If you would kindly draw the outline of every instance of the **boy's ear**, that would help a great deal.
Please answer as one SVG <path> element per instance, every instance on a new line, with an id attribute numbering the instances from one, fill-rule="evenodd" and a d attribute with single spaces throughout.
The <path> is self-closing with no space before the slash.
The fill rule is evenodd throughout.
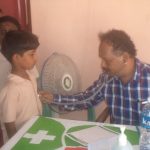
<path id="1" fill-rule="evenodd" d="M 18 54 L 14 54 L 12 57 L 12 62 L 18 62 L 19 58 L 20 55 Z"/>

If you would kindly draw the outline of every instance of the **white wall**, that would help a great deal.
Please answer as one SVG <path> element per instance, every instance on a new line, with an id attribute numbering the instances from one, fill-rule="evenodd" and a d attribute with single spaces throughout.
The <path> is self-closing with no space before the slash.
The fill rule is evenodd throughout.
<path id="1" fill-rule="evenodd" d="M 31 10 L 32 20 L 33 32 L 39 36 L 41 44 L 39 50 L 39 68 L 41 68 L 43 61 L 51 54 L 55 51 L 63 53 L 71 57 L 77 65 L 79 69 L 82 79 L 82 88 L 84 89 L 90 85 L 98 76 L 101 71 L 100 66 L 100 61 L 98 57 L 98 44 L 99 46 L 98 33 L 103 32 L 113 28 L 125 30 L 132 38 L 138 50 L 138 57 L 142 59 L 143 61 L 150 62 L 149 56 L 150 56 L 150 16 L 150 0 L 31 0 Z"/>
<path id="2" fill-rule="evenodd" d="M 31 10 L 32 20 L 33 32 L 39 36 L 41 45 L 39 49 L 39 67 L 40 69 L 43 62 L 51 53 L 55 51 L 60 52 L 66 54 L 72 58 L 78 66 L 80 73 L 82 77 L 82 84 L 83 90 L 97 78 L 100 71 L 100 61 L 98 57 L 98 49 L 99 41 L 97 36 L 99 32 L 103 32 L 113 28 L 122 29 L 129 33 L 135 43 L 138 50 L 138 55 L 141 59 L 145 61 L 150 62 L 149 58 L 150 52 L 149 53 L 150 41 L 150 30 L 149 32 L 150 24 L 150 0 L 31 0 Z"/>

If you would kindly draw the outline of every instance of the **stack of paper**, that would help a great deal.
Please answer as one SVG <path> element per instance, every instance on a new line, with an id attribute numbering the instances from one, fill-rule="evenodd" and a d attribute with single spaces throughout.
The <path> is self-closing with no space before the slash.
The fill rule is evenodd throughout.
<path id="1" fill-rule="evenodd" d="M 106 149 L 108 145 L 112 143 L 110 142 L 114 142 L 114 139 L 116 139 L 118 135 L 118 133 L 113 132 L 113 131 L 103 127 L 99 126 L 95 126 L 93 127 L 87 128 L 82 130 L 69 133 L 69 137 L 70 135 L 73 139 L 74 138 L 82 144 L 88 146 L 88 149 L 91 150 L 96 150 L 104 148 Z"/>

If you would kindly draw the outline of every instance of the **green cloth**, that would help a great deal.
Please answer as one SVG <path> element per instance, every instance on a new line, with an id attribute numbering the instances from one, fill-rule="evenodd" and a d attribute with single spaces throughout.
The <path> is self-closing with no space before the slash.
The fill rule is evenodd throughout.
<path id="1" fill-rule="evenodd" d="M 39 130 L 44 130 L 48 131 L 48 135 L 51 135 L 56 137 L 53 141 L 45 140 L 44 140 L 39 144 L 34 144 L 30 143 L 30 139 L 22 137 L 12 149 L 13 150 L 48 150 L 53 150 L 58 149 L 58 148 L 63 146 L 62 136 L 63 136 L 65 129 L 64 125 L 60 122 L 50 118 L 41 117 L 40 116 L 32 126 L 30 129 L 28 129 L 27 133 L 34 134 L 36 134 Z M 66 147 L 69 146 L 82 146 L 81 144 L 76 141 L 71 139 L 66 136 L 64 138 L 64 142 Z M 67 132 L 70 131 L 79 130 L 83 128 L 87 128 L 90 126 L 86 126 L 84 125 L 82 126 L 78 126 L 72 127 L 67 130 Z"/>
<path id="2" fill-rule="evenodd" d="M 89 128 L 96 125 L 88 125 L 83 123 L 83 125 L 74 124 L 73 126 L 67 125 L 67 126 L 59 121 L 58 119 L 58 121 L 51 118 L 41 117 L 39 117 L 32 126 L 28 129 L 26 133 L 31 134 L 36 134 L 41 130 L 47 131 L 47 135 L 49 136 L 53 136 L 56 137 L 52 140 L 42 140 L 40 144 L 34 144 L 30 143 L 31 139 L 29 138 L 22 137 L 12 149 L 13 150 L 43 150 L 54 150 L 59 148 L 63 146 L 67 147 L 72 146 L 80 146 L 82 147 L 83 145 L 79 143 L 76 139 L 69 138 L 67 135 L 72 132 L 81 130 L 87 128 Z M 132 130 L 126 129 L 125 132 L 129 141 L 130 141 L 132 145 L 138 145 L 139 141 L 139 136 L 138 132 Z M 104 127 L 114 131 L 120 133 L 120 129 L 117 127 L 109 126 L 108 124 L 107 126 L 105 125 Z"/>

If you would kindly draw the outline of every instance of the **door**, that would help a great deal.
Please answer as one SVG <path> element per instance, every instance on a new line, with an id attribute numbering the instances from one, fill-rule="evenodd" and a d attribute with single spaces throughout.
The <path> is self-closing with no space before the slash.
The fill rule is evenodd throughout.
<path id="1" fill-rule="evenodd" d="M 31 31 L 31 22 L 30 7 L 30 0 L 1 0 L 0 3 L 0 16 L 5 15 L 9 15 L 15 17 L 20 23 L 23 29 L 27 29 L 27 30 Z"/>

